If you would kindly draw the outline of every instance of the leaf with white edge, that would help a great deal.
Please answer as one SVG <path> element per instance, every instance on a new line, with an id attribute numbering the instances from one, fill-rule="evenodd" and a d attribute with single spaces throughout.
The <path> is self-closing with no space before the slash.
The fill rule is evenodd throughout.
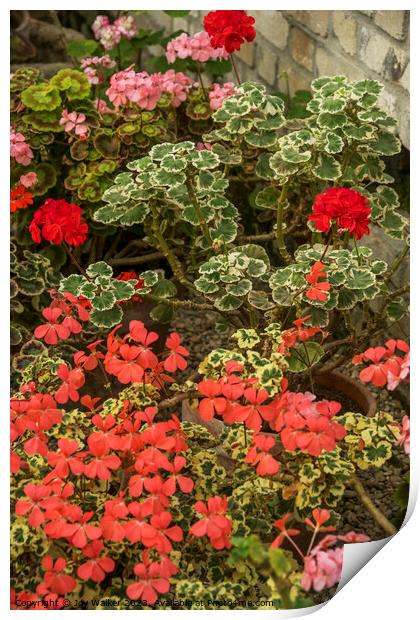
<path id="1" fill-rule="evenodd" d="M 342 113 L 332 114 L 328 112 L 323 112 L 319 114 L 317 122 L 319 126 L 332 130 L 339 128 L 344 127 L 349 121 L 348 117 Z"/>
<path id="2" fill-rule="evenodd" d="M 237 341 L 239 348 L 252 349 L 260 342 L 260 338 L 257 333 L 254 329 L 239 329 L 231 336 Z"/>
<path id="3" fill-rule="evenodd" d="M 269 181 L 275 178 L 276 167 L 281 161 L 281 164 L 286 166 L 287 164 L 282 160 L 280 151 L 275 156 L 271 157 L 269 153 L 263 153 L 259 156 L 255 170 L 256 175 L 261 178 Z M 271 160 L 275 158 L 273 165 L 271 167 Z M 297 167 L 294 168 L 297 169 Z"/>
<path id="4" fill-rule="evenodd" d="M 171 281 L 166 279 L 163 279 L 158 281 L 158 282 L 153 288 L 153 295 L 160 297 L 165 299 L 174 297 L 177 293 L 177 288 L 175 284 Z"/>
<path id="5" fill-rule="evenodd" d="M 111 277 L 113 273 L 112 267 L 103 261 L 99 261 L 88 266 L 86 272 L 89 277 L 94 278 L 97 276 L 104 276 Z"/>
<path id="6" fill-rule="evenodd" d="M 274 301 L 277 305 L 287 307 L 292 305 L 293 299 L 292 291 L 285 287 L 276 287 L 278 288 L 273 288 L 272 292 L 272 296 Z"/>
<path id="7" fill-rule="evenodd" d="M 84 297 L 87 299 L 91 300 L 94 298 L 97 291 L 97 285 L 92 282 L 85 281 L 85 282 L 79 289 L 79 295 Z"/>
<path id="8" fill-rule="evenodd" d="M 356 176 L 359 181 L 363 181 L 366 179 L 373 181 L 383 182 L 383 175 L 385 168 L 385 164 L 379 157 L 379 155 L 373 154 L 362 155 L 363 162 L 354 169 Z"/>
<path id="9" fill-rule="evenodd" d="M 257 259 L 264 262 L 267 267 L 270 267 L 270 260 L 267 253 L 262 246 L 253 243 L 249 243 L 236 248 L 238 252 L 240 252 L 250 259 Z M 251 264 L 251 260 L 249 264 Z"/>
<path id="10" fill-rule="evenodd" d="M 373 285 L 365 288 L 359 291 L 358 292 L 362 293 L 363 299 L 367 300 L 371 300 L 376 298 L 381 292 L 380 287 L 376 284 Z"/>
<path id="11" fill-rule="evenodd" d="M 315 176 L 324 180 L 334 180 L 338 179 L 341 175 L 341 167 L 339 163 L 335 158 L 330 155 L 322 153 L 318 153 L 316 164 L 313 168 L 313 173 Z"/>
<path id="12" fill-rule="evenodd" d="M 370 266 L 371 270 L 376 276 L 385 273 L 387 269 L 387 263 L 384 261 L 380 260 L 376 260 L 372 262 Z"/>
<path id="13" fill-rule="evenodd" d="M 242 134 L 246 133 L 252 129 L 253 125 L 253 120 L 249 118 L 239 117 L 234 117 L 229 120 L 226 124 L 226 129 L 234 134 Z"/>
<path id="14" fill-rule="evenodd" d="M 299 151 L 291 147 L 283 147 L 280 152 L 281 158 L 286 162 L 294 164 L 304 163 L 310 160 L 312 155 L 311 151 Z M 274 157 L 270 158 L 270 166 L 274 169 L 273 163 Z"/>
<path id="15" fill-rule="evenodd" d="M 185 169 L 187 163 L 185 159 L 177 158 L 173 153 L 167 155 L 162 159 L 160 164 L 162 169 L 168 172 L 179 172 Z"/>
<path id="16" fill-rule="evenodd" d="M 267 265 L 264 260 L 251 258 L 248 265 L 247 270 L 248 275 L 254 278 L 258 278 L 265 274 L 267 270 Z"/>
<path id="17" fill-rule="evenodd" d="M 346 280 L 346 274 L 341 271 L 335 271 L 335 272 L 331 274 L 327 274 L 328 280 L 328 282 L 332 285 L 330 286 L 336 287 L 342 285 Z"/>
<path id="18" fill-rule="evenodd" d="M 298 344 L 290 355 L 285 358 L 288 364 L 290 372 L 301 372 L 308 368 L 312 367 L 316 363 L 321 360 L 325 352 L 323 348 L 318 343 L 311 341 L 306 341 L 308 342 Z"/>
<path id="19" fill-rule="evenodd" d="M 252 146 L 258 148 L 267 148 L 271 147 L 275 145 L 277 141 L 277 133 L 273 131 L 274 132 L 266 132 L 252 132 L 246 133 L 244 137 L 246 142 Z"/>
<path id="20" fill-rule="evenodd" d="M 181 172 L 168 172 L 162 169 L 153 174 L 153 183 L 158 186 L 169 187 L 174 187 L 185 184 L 186 179 L 186 175 Z"/>
<path id="21" fill-rule="evenodd" d="M 112 283 L 113 285 L 113 293 L 117 301 L 128 300 L 134 295 L 135 291 L 134 285 L 138 282 L 136 280 L 128 281 L 123 281 L 114 279 Z"/>
<path id="22" fill-rule="evenodd" d="M 92 307 L 97 310 L 101 311 L 108 310 L 112 308 L 116 302 L 116 297 L 112 291 L 105 291 L 98 295 L 96 295 L 92 301 Z"/>
<path id="23" fill-rule="evenodd" d="M 342 128 L 343 132 L 349 139 L 359 141 L 363 141 L 367 140 L 371 138 L 375 135 L 376 130 L 374 126 L 369 124 L 368 125 L 358 126 L 353 124 L 349 124 Z"/>
<path id="24" fill-rule="evenodd" d="M 123 187 L 111 186 L 104 192 L 102 196 L 102 200 L 112 205 L 120 205 L 124 204 L 129 201 L 130 197 L 128 193 L 124 193 Z"/>
<path id="25" fill-rule="evenodd" d="M 146 287 L 152 287 L 158 282 L 159 278 L 158 274 L 154 271 L 152 270 L 148 270 L 139 274 L 139 278 L 143 280 Z"/>
<path id="26" fill-rule="evenodd" d="M 260 310 L 264 311 L 272 309 L 274 306 L 273 301 L 265 291 L 257 291 L 251 290 L 248 295 L 248 301 L 250 305 Z"/>
<path id="27" fill-rule="evenodd" d="M 271 288 L 274 289 L 279 287 L 283 287 L 290 283 L 292 274 L 292 270 L 290 267 L 286 267 L 277 270 L 270 278 L 269 283 Z"/>
<path id="28" fill-rule="evenodd" d="M 171 143 L 165 143 L 161 144 L 157 144 L 152 147 L 149 153 L 151 159 L 154 160 L 160 161 L 164 159 L 164 157 L 172 153 L 174 145 Z M 138 161 L 143 161 L 142 159 Z M 132 162 L 132 164 L 134 163 L 136 162 Z"/>
<path id="29" fill-rule="evenodd" d="M 350 274 L 347 280 L 346 285 L 348 289 L 354 290 L 358 290 L 365 289 L 375 284 L 375 278 L 374 274 L 370 271 L 365 269 L 358 269 L 354 268 L 350 270 Z"/>
<path id="30" fill-rule="evenodd" d="M 195 279 L 194 285 L 198 291 L 202 292 L 203 294 L 208 295 L 218 292 L 219 288 L 218 284 L 210 280 L 206 276 L 202 276 L 196 280 Z"/>
<path id="31" fill-rule="evenodd" d="M 59 289 L 60 292 L 66 292 L 70 293 L 76 297 L 80 295 L 80 288 L 88 281 L 81 275 L 73 274 L 65 278 L 62 278 Z"/>
<path id="32" fill-rule="evenodd" d="M 240 297 L 244 296 L 249 293 L 252 288 L 252 284 L 250 280 L 242 279 L 238 283 L 226 285 L 226 292 L 229 294 Z"/>
<path id="33" fill-rule="evenodd" d="M 120 323 L 123 315 L 121 307 L 116 305 L 111 308 L 107 310 L 103 310 L 93 309 L 90 314 L 90 321 L 95 325 L 100 328 L 109 329 Z"/>
<path id="34" fill-rule="evenodd" d="M 187 158 L 190 163 L 195 167 L 200 170 L 204 170 L 218 168 L 220 161 L 217 155 L 211 151 L 205 150 L 200 151 L 196 150 L 189 153 Z"/>
<path id="35" fill-rule="evenodd" d="M 337 134 L 332 132 L 328 132 L 325 137 L 324 148 L 327 153 L 333 154 L 341 152 L 344 146 L 344 142 L 342 138 Z"/>
<path id="36" fill-rule="evenodd" d="M 194 226 L 201 226 L 201 220 L 194 206 L 191 205 L 184 208 L 181 215 L 182 219 L 188 222 Z M 199 208 L 203 217 L 206 222 L 210 222 L 214 217 L 214 210 L 207 205 L 203 205 Z"/>
<path id="37" fill-rule="evenodd" d="M 393 321 L 398 321 L 406 315 L 408 314 L 409 309 L 407 304 L 402 297 L 392 300 L 386 307 L 386 313 L 388 318 Z"/>
<path id="38" fill-rule="evenodd" d="M 311 307 L 304 310 L 305 317 L 307 314 L 309 317 L 305 322 L 305 324 L 311 327 L 318 327 L 323 328 L 328 326 L 330 318 L 330 314 L 328 310 L 320 307 L 315 307 Z"/>
<path id="39" fill-rule="evenodd" d="M 255 197 L 255 204 L 260 208 L 273 210 L 277 210 L 278 199 L 279 199 L 281 193 L 279 189 L 275 187 L 271 186 L 267 186 L 262 190 L 257 193 Z"/>
<path id="40" fill-rule="evenodd" d="M 383 88 L 382 84 L 376 80 L 368 79 L 356 81 L 351 84 L 353 92 L 356 96 L 360 97 L 365 94 L 369 94 L 378 96 L 382 92 Z"/>
<path id="41" fill-rule="evenodd" d="M 386 186 L 377 186 L 376 191 L 380 201 L 383 206 L 389 206 L 397 209 L 400 205 L 400 203 L 398 195 L 394 189 L 390 187 Z"/>
<path id="42" fill-rule="evenodd" d="M 211 237 L 214 241 L 219 240 L 225 243 L 231 243 L 235 240 L 237 233 L 237 224 L 235 221 L 228 219 L 222 219 L 214 229 L 213 227 L 210 231 Z"/>
<path id="43" fill-rule="evenodd" d="M 119 223 L 124 226 L 129 226 L 137 224 L 142 223 L 149 212 L 149 206 L 145 203 L 141 203 L 124 211 L 124 214 L 120 218 Z"/>
<path id="44" fill-rule="evenodd" d="M 147 156 L 140 159 L 132 161 L 127 164 L 127 168 L 131 170 L 141 172 L 155 169 L 156 163 L 155 165 L 150 156 Z M 156 145 L 159 146 L 161 145 Z"/>
<path id="45" fill-rule="evenodd" d="M 375 140 L 369 142 L 370 148 L 376 152 L 383 155 L 389 156 L 397 154 L 401 151 L 401 143 L 399 139 L 394 135 L 388 132 L 380 132 L 377 136 Z"/>
<path id="46" fill-rule="evenodd" d="M 382 227 L 387 231 L 402 231 L 407 224 L 408 224 L 408 220 L 393 209 L 391 208 L 386 208 L 383 215 L 381 222 Z"/>
<path id="47" fill-rule="evenodd" d="M 346 106 L 346 99 L 340 98 L 331 97 L 327 97 L 321 101 L 320 110 L 323 112 L 328 112 L 334 114 L 343 110 Z"/>
<path id="48" fill-rule="evenodd" d="M 240 298 L 234 296 L 229 294 L 226 294 L 221 297 L 215 300 L 214 304 L 217 309 L 223 311 L 230 311 L 238 309 L 242 304 L 242 302 Z"/>
<path id="49" fill-rule="evenodd" d="M 149 315 L 151 319 L 160 323 L 167 324 L 171 322 L 174 315 L 174 311 L 172 307 L 167 304 L 163 303 L 159 303 L 150 311 Z"/>
<path id="50" fill-rule="evenodd" d="M 109 224 L 118 222 L 119 218 L 126 212 L 126 208 L 123 206 L 110 205 L 106 205 L 96 210 L 93 214 L 93 220 L 105 224 Z"/>

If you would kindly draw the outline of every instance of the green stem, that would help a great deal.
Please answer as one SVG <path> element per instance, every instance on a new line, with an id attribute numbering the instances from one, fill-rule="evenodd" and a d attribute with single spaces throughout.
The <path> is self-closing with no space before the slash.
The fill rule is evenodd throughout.
<path id="1" fill-rule="evenodd" d="M 237 66 L 236 61 L 233 54 L 230 54 L 230 57 L 232 65 L 236 80 L 238 85 L 241 85 L 241 81 L 238 70 Z"/>
<path id="2" fill-rule="evenodd" d="M 188 194 L 195 211 L 198 220 L 205 236 L 210 248 L 213 242 L 211 237 L 209 228 L 202 212 L 198 201 L 190 178 L 187 178 L 187 186 Z"/>
<path id="3" fill-rule="evenodd" d="M 283 186 L 277 205 L 277 226 L 276 235 L 277 245 L 279 252 L 285 261 L 288 263 L 290 262 L 290 257 L 285 244 L 283 230 L 283 224 L 284 206 L 287 195 L 288 188 L 289 186 L 289 182 L 286 182 Z"/>
<path id="4" fill-rule="evenodd" d="M 403 251 L 395 260 L 385 275 L 384 279 L 384 283 L 387 283 L 398 269 L 401 264 L 409 251 L 409 247 L 407 244 L 405 248 Z"/>
<path id="5" fill-rule="evenodd" d="M 204 84 L 201 72 L 200 62 L 196 61 L 197 73 L 200 84 L 204 98 L 207 102 L 209 99 L 205 86 L 204 85 Z"/>

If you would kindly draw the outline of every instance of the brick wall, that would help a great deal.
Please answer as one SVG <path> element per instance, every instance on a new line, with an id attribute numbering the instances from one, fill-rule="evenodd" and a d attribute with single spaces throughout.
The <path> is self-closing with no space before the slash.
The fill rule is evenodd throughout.
<path id="1" fill-rule="evenodd" d="M 273 90 L 286 90 L 286 70 L 291 92 L 308 87 L 313 77 L 320 75 L 346 74 L 350 79 L 374 78 L 384 83 L 385 87 L 380 103 L 398 119 L 398 131 L 404 145 L 409 148 L 409 11 L 301 11 L 249 11 L 256 19 L 257 38 L 253 43 L 244 45 L 238 55 L 242 78 L 262 81 Z M 206 11 L 192 11 L 187 18 L 171 18 L 160 11 L 151 11 L 146 14 L 156 24 L 175 30 L 182 29 L 192 34 L 202 29 L 202 18 Z"/>

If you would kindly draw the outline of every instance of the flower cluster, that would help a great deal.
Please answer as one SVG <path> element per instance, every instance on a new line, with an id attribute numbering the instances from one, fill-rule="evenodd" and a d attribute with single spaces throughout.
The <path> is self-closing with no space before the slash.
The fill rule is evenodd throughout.
<path id="1" fill-rule="evenodd" d="M 199 501 L 194 505 L 195 511 L 204 516 L 191 526 L 190 532 L 193 536 L 200 537 L 207 536 L 210 540 L 211 545 L 218 550 L 232 547 L 229 538 L 232 528 L 232 521 L 226 516 L 227 508 L 227 497 L 222 498 L 214 495 L 214 497 L 209 498 L 208 502 Z"/>
<path id="2" fill-rule="evenodd" d="M 10 190 L 10 212 L 13 213 L 20 209 L 24 209 L 33 203 L 33 194 L 27 190 L 23 183 L 21 183 L 16 186 Z"/>
<path id="3" fill-rule="evenodd" d="M 47 198 L 44 204 L 35 212 L 31 223 L 29 229 L 32 239 L 35 243 L 39 243 L 44 239 L 54 244 L 59 244 L 65 242 L 70 245 L 77 246 L 82 244 L 86 239 L 88 231 L 88 227 L 84 218 L 82 209 L 78 206 L 67 202 L 63 199 L 57 200 L 51 198 Z"/>
<path id="4" fill-rule="evenodd" d="M 98 15 L 95 19 L 92 25 L 92 30 L 96 39 L 99 40 L 104 49 L 110 50 L 120 43 L 122 37 L 129 40 L 136 36 L 138 32 L 138 29 L 133 16 L 121 16 L 111 23 L 108 16 Z"/>
<path id="5" fill-rule="evenodd" d="M 183 59 L 190 58 L 195 61 L 206 63 L 208 60 L 227 59 L 229 55 L 223 47 L 216 49 L 211 45 L 208 33 L 203 30 L 191 36 L 184 33 L 173 39 L 167 45 L 166 52 L 166 56 L 168 63 L 172 64 L 178 59 Z"/>
<path id="6" fill-rule="evenodd" d="M 226 374 L 218 381 L 210 379 L 199 382 L 197 386 L 200 395 L 199 412 L 203 420 L 211 420 L 216 414 L 221 416 L 226 423 L 231 424 L 241 422 L 248 428 L 259 433 L 264 423 L 280 436 L 283 447 L 290 452 L 299 450 L 312 456 L 318 456 L 325 451 L 331 451 L 335 449 L 337 441 L 343 439 L 346 434 L 346 429 L 332 418 L 342 409 L 340 403 L 325 400 L 317 401 L 315 396 L 309 392 L 297 393 L 287 390 L 287 382 L 284 382 L 284 391 L 272 398 L 265 388 L 257 389 L 257 378 L 238 376 L 242 369 L 240 366 L 233 369 L 227 368 Z M 264 435 L 257 435 L 248 454 L 247 460 L 258 467 L 260 473 L 276 473 L 278 469 L 268 452 L 274 445 L 272 438 L 266 440 Z"/>
<path id="7" fill-rule="evenodd" d="M 326 292 L 330 290 L 331 286 L 327 280 L 327 275 L 325 270 L 325 266 L 321 261 L 316 261 L 312 266 L 309 274 L 305 276 L 307 282 L 309 283 L 310 287 L 305 293 L 306 297 L 311 300 L 325 301 L 329 298 Z"/>
<path id="8" fill-rule="evenodd" d="M 86 57 L 82 59 L 80 65 L 84 72 L 88 80 L 91 85 L 96 85 L 104 83 L 104 75 L 100 70 L 98 73 L 98 68 L 110 69 L 116 67 L 116 62 L 109 57 L 108 53 L 100 57 Z"/>
<path id="9" fill-rule="evenodd" d="M 371 210 L 368 199 L 355 190 L 347 188 L 329 188 L 325 193 L 317 195 L 313 208 L 313 212 L 309 215 L 309 219 L 313 222 L 317 230 L 321 232 L 329 232 L 333 223 L 337 224 L 337 230 L 339 233 L 345 231 L 354 236 L 359 240 L 365 235 L 369 235 L 369 227 Z"/>
<path id="10" fill-rule="evenodd" d="M 216 83 L 212 84 L 210 88 L 208 93 L 210 104 L 211 109 L 216 110 L 220 108 L 226 98 L 236 94 L 235 86 L 233 82 L 227 82 L 222 85 Z"/>
<path id="11" fill-rule="evenodd" d="M 408 344 L 400 339 L 390 339 L 385 344 L 385 346 L 371 347 L 362 353 L 354 356 L 352 361 L 356 366 L 365 363 L 370 364 L 360 371 L 359 376 L 362 381 L 366 382 L 370 382 L 377 387 L 383 387 L 386 385 L 389 390 L 394 390 L 402 380 L 408 382 L 410 370 L 410 349 Z M 397 355 L 401 351 L 403 355 Z"/>
<path id="12" fill-rule="evenodd" d="M 75 135 L 78 139 L 85 140 L 89 131 L 88 126 L 86 122 L 86 116 L 82 113 L 78 113 L 74 111 L 69 113 L 67 109 L 63 109 L 59 124 L 64 126 L 64 132 Z"/>
<path id="13" fill-rule="evenodd" d="M 153 110 L 156 106 L 163 93 L 169 93 L 171 96 L 171 105 L 176 108 L 186 99 L 189 91 L 193 85 L 193 81 L 183 73 L 170 70 L 162 74 L 149 74 L 145 72 L 136 73 L 132 67 L 123 71 L 118 72 L 111 76 L 110 85 L 106 92 L 107 96 L 116 108 L 124 105 L 128 102 L 134 102 L 142 108 L 148 110 Z"/>
<path id="14" fill-rule="evenodd" d="M 24 135 L 15 131 L 11 126 L 10 131 L 10 156 L 18 163 L 24 166 L 29 165 L 34 156 L 31 147 L 26 143 L 26 139 Z"/>
<path id="15" fill-rule="evenodd" d="M 53 299 L 49 307 L 42 309 L 42 315 L 47 321 L 35 328 L 34 335 L 37 339 L 42 339 L 49 345 L 54 345 L 61 341 L 67 340 L 73 334 L 80 334 L 82 331 L 82 326 L 79 321 L 85 322 L 89 320 L 91 305 L 90 301 L 81 297 L 77 298 L 70 293 L 66 292 L 61 294 L 56 291 L 49 291 Z"/>
<path id="16" fill-rule="evenodd" d="M 204 27 L 210 38 L 211 45 L 215 48 L 225 48 L 226 52 L 230 54 L 239 49 L 245 40 L 250 42 L 254 40 L 256 33 L 254 26 L 255 19 L 247 14 L 245 10 L 219 10 L 208 13 L 204 18 Z"/>
<path id="17" fill-rule="evenodd" d="M 184 358 L 189 354 L 187 350 L 181 346 L 178 334 L 174 333 L 167 338 L 166 343 L 169 353 L 166 359 L 160 362 L 150 346 L 160 338 L 155 332 L 149 332 L 143 322 L 134 320 L 129 323 L 129 333 L 122 338 L 116 335 L 119 325 L 110 332 L 107 341 L 107 352 L 104 359 L 104 367 L 108 373 L 117 377 L 122 384 L 146 382 L 161 389 L 165 381 L 173 381 L 165 372 L 174 372 L 177 368 L 184 369 L 188 366 Z"/>

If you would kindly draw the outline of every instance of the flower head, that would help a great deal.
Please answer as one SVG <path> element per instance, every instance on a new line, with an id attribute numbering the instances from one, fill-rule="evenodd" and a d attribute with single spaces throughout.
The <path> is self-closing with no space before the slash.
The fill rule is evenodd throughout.
<path id="1" fill-rule="evenodd" d="M 365 235 L 369 235 L 369 227 L 371 210 L 368 205 L 368 199 L 355 190 L 347 188 L 330 188 L 323 194 L 318 194 L 313 207 L 313 211 L 309 218 L 314 224 L 317 230 L 321 232 L 329 232 L 334 221 L 337 225 L 339 232 L 347 231 L 357 239 L 361 239 Z"/>
<path id="2" fill-rule="evenodd" d="M 239 49 L 245 40 L 250 42 L 254 40 L 256 33 L 254 26 L 255 19 L 247 14 L 245 10 L 218 10 L 208 13 L 204 18 L 204 27 L 210 38 L 211 45 L 215 48 L 224 48 L 230 54 Z"/>
<path id="3" fill-rule="evenodd" d="M 67 244 L 75 246 L 81 245 L 86 240 L 88 227 L 82 214 L 83 212 L 79 206 L 69 203 L 62 199 L 58 200 L 47 198 L 45 202 L 35 213 L 29 228 L 32 238 L 35 243 L 40 243 L 42 238 L 54 244 L 61 244 L 64 240 Z"/>

